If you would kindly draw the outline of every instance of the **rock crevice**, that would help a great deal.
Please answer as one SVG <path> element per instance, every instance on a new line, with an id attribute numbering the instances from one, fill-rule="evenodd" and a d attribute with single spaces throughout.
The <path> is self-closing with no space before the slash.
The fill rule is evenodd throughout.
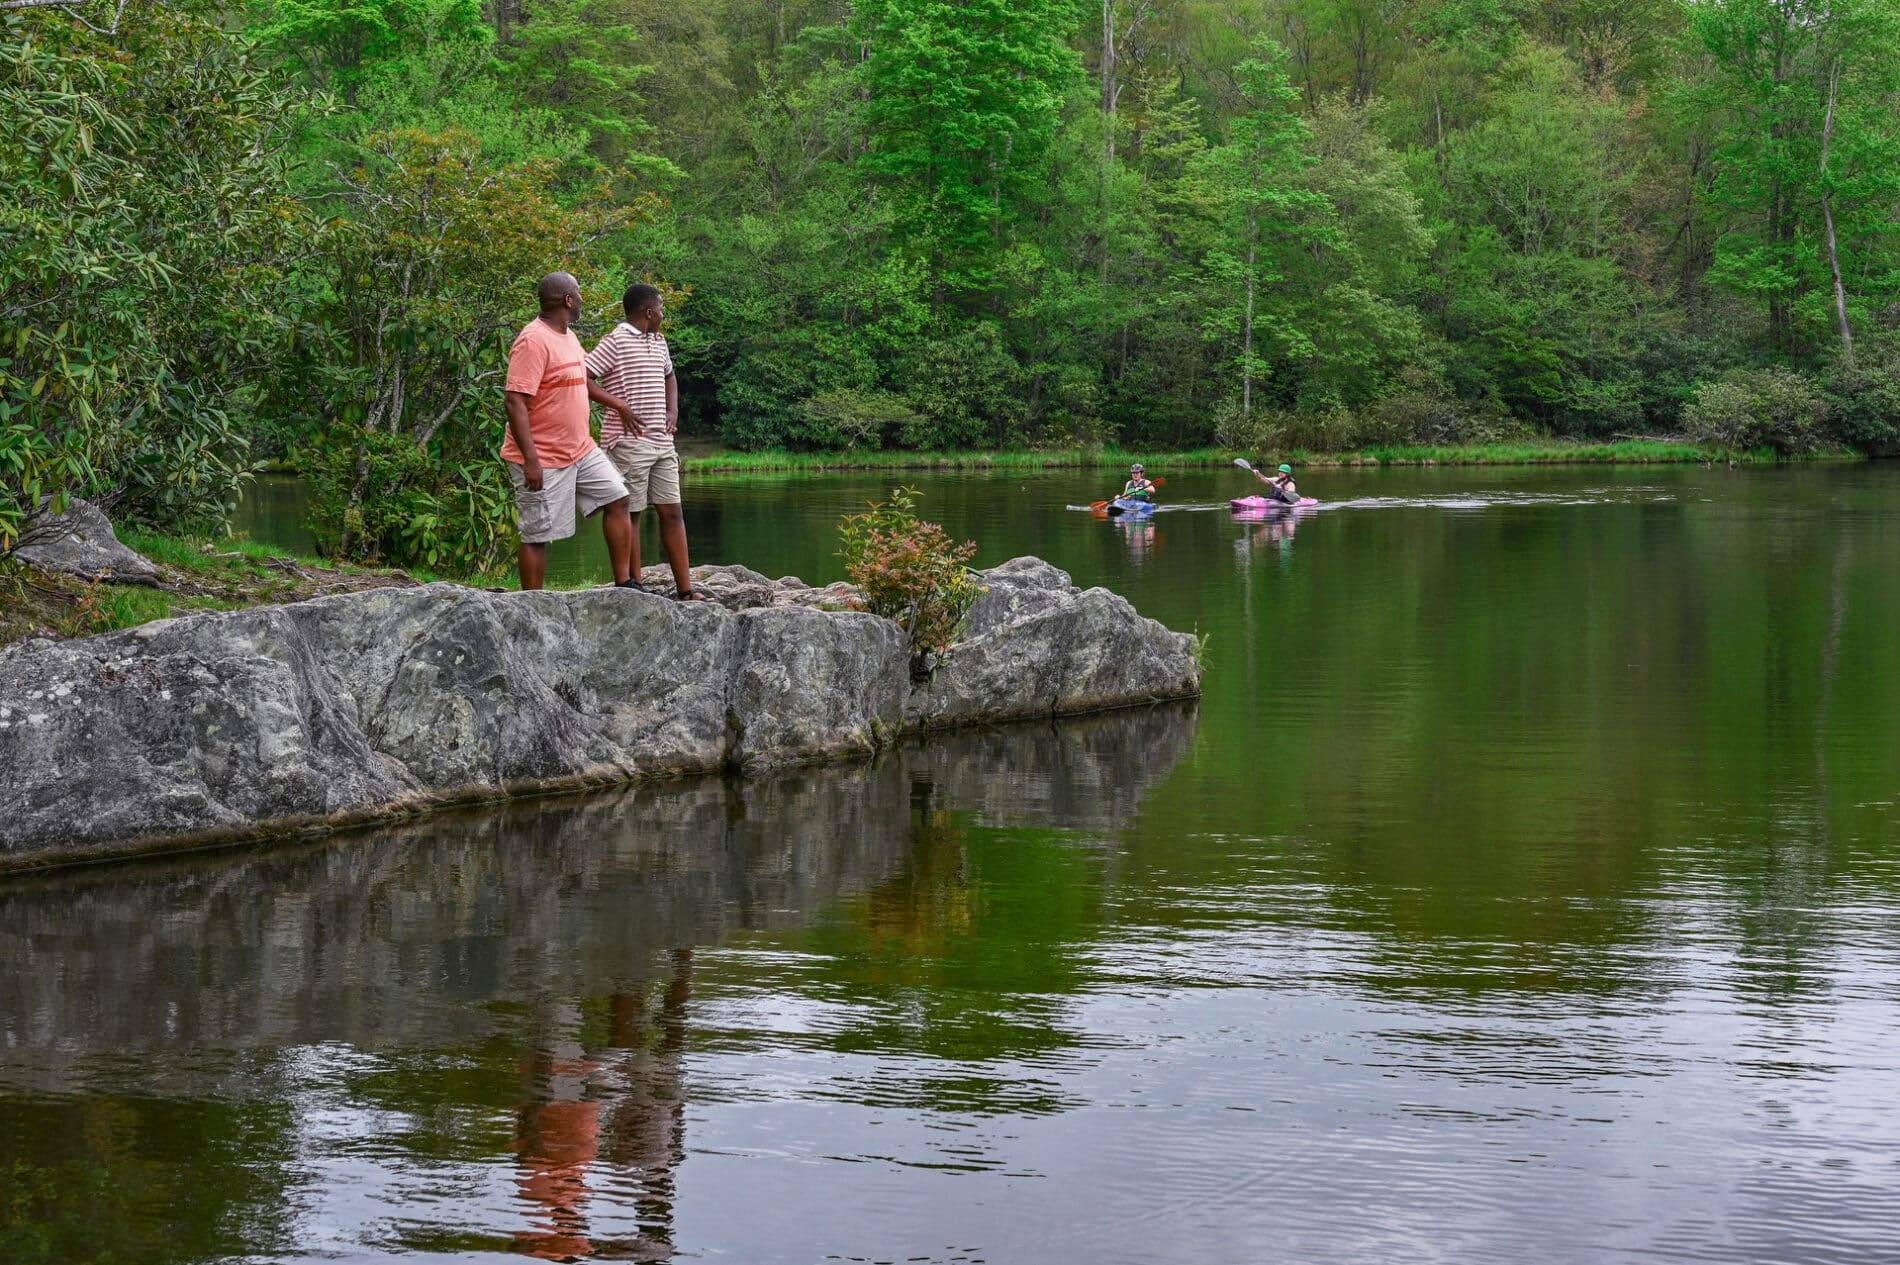
<path id="1" fill-rule="evenodd" d="M 443 584 L 347 594 L 284 606 L 196 615 L 84 640 L 26 642 L 0 651 L 0 868 L 343 825 L 416 811 L 436 803 L 734 767 L 744 769 L 868 755 L 905 733 L 1118 707 L 1199 693 L 1193 640 L 1142 617 L 1123 599 L 1102 589 L 1080 590 L 1056 567 L 1025 557 L 989 571 L 963 641 L 946 651 L 927 680 L 912 681 L 902 632 L 887 620 L 849 609 L 851 591 L 770 580 L 741 568 L 701 568 L 695 577 L 715 603 L 679 603 L 636 590 L 494 593 Z"/>

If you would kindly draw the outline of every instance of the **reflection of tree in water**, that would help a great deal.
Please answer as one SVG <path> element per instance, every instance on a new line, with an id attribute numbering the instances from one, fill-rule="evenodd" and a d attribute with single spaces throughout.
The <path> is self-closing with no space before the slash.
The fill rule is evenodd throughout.
<path id="1" fill-rule="evenodd" d="M 11 1265 L 72 1265 L 76 1262 L 202 1260 L 277 1255 L 295 1243 L 293 1112 L 282 1104 L 245 1104 L 202 1099 L 181 1103 L 141 1094 L 89 1094 L 75 1103 L 37 1094 L 0 1093 L 0 1259 Z"/>
<path id="2" fill-rule="evenodd" d="M 1105 861 L 1088 837 L 1134 818 L 1141 798 L 1191 746 L 1198 711 L 1189 704 L 937 737 L 864 764 L 795 770 L 734 783 L 714 779 L 454 814 L 325 844 L 68 873 L 0 889 L 0 1014 L 31 1017 L 13 1028 L 0 1080 L 0 1260 L 197 1259 L 286 1250 L 316 1217 L 339 1242 L 400 1242 L 409 1251 L 515 1250 L 543 1259 L 663 1260 L 672 1256 L 677 1173 L 684 1153 L 684 1065 L 690 993 L 711 967 L 677 946 L 722 944 L 732 934 L 811 938 L 813 985 L 861 981 L 869 1019 L 836 1037 L 975 1059 L 1073 1047 L 1081 949 L 1100 922 Z M 955 1068 L 950 1081 L 908 1077 L 894 1089 L 908 1100 L 1042 1109 L 1048 1083 L 1007 1070 Z M 293 1188 L 304 1174 L 371 1164 L 391 1178 L 377 1187 Z M 345 1116 L 374 1139 L 373 1158 L 327 1125 Z M 501 1168 L 503 1190 L 440 1176 Z M 743 955 L 719 962 L 722 987 L 751 970 Z M 408 1201 L 413 1176 L 437 1198 Z M 19 1212 L 31 1240 L 6 1223 Z"/>
<path id="3" fill-rule="evenodd" d="M 551 1010 L 547 1034 L 523 1057 L 522 1070 L 527 1099 L 516 1114 L 517 1191 L 532 1208 L 530 1227 L 513 1235 L 515 1250 L 542 1259 L 664 1261 L 674 1256 L 673 1217 L 677 1171 L 684 1158 L 684 1055 L 692 977 L 692 950 L 679 948 L 671 953 L 671 973 L 662 984 L 621 990 L 607 997 L 607 1040 L 598 1050 L 587 1050 L 579 1007 L 564 1004 Z M 632 1235 L 593 1232 L 588 1205 L 597 1195 L 619 1212 L 630 1187 L 639 1230 Z"/>
<path id="4" fill-rule="evenodd" d="M 922 784 L 913 788 L 913 847 L 901 874 L 869 891 L 863 901 L 862 927 L 865 936 L 876 952 L 902 955 L 940 953 L 948 936 L 967 934 L 974 920 L 962 832 L 952 811 L 932 804 L 931 786 Z"/>

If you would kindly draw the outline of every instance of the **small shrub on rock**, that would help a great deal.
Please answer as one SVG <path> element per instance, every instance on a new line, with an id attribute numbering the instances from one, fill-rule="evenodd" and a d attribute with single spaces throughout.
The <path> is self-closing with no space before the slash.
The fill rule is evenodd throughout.
<path id="1" fill-rule="evenodd" d="M 915 667 L 951 645 L 981 589 L 967 565 L 977 549 L 974 542 L 954 543 L 941 526 L 917 518 L 915 491 L 901 487 L 893 490 L 887 502 L 873 503 L 865 513 L 847 516 L 840 524 L 841 551 L 848 579 L 862 589 L 868 610 L 899 623 L 909 640 Z"/>
<path id="2" fill-rule="evenodd" d="M 1683 416 L 1684 427 L 1693 438 L 1731 452 L 1768 446 L 1785 454 L 1812 450 L 1824 440 L 1828 410 L 1826 401 L 1814 383 L 1784 368 L 1734 370 L 1699 385 Z"/>

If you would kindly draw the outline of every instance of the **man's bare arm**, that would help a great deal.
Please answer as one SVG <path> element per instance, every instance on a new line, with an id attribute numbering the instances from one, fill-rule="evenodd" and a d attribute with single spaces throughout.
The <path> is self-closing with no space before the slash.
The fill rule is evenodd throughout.
<path id="1" fill-rule="evenodd" d="M 507 390 L 505 397 L 509 428 L 523 456 L 523 475 L 527 490 L 538 491 L 542 489 L 544 471 L 535 446 L 529 420 L 529 394 Z"/>
<path id="2" fill-rule="evenodd" d="M 637 434 L 643 426 L 637 416 L 625 402 L 599 385 L 596 375 L 590 372 L 587 376 L 587 389 L 590 400 L 619 414 L 629 431 Z"/>

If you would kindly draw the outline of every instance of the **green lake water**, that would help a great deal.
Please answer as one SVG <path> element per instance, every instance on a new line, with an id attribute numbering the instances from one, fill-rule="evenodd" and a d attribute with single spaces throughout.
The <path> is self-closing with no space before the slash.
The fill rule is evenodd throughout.
<path id="1" fill-rule="evenodd" d="M 980 543 L 979 565 L 1034 552 L 1208 642 L 1206 696 L 1196 703 L 948 737 L 864 764 L 520 804 L 296 846 L 55 873 L 0 885 L 0 1257 L 11 1262 L 452 1259 L 979 1262 L 1894 1262 L 1900 1245 L 1900 466 L 1727 470 L 1693 468 L 1311 472 L 1301 486 L 1325 504 L 1295 520 L 1237 523 L 1223 502 L 1250 489 L 1238 472 L 1172 472 L 1156 519 L 1128 527 L 1067 509 L 1111 491 L 1112 474 L 910 476 L 927 514 Z M 836 519 L 890 485 L 891 476 L 690 480 L 687 517 L 697 560 L 833 580 Z M 245 509 L 253 535 L 298 544 L 296 486 L 266 483 Z M 552 556 L 556 580 L 605 574 L 596 527 Z"/>

